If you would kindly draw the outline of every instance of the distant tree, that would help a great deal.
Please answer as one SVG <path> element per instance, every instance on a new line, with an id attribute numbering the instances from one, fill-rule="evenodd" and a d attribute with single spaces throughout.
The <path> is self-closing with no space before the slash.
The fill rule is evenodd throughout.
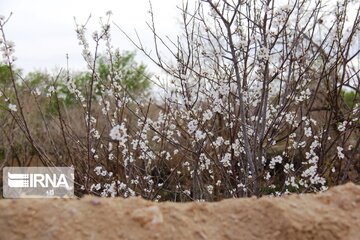
<path id="1" fill-rule="evenodd" d="M 138 64 L 135 60 L 135 53 L 131 52 L 124 52 L 122 55 L 117 49 L 110 57 L 104 54 L 99 55 L 97 62 L 96 75 L 97 75 L 96 88 L 93 97 L 94 99 L 100 96 L 103 87 L 111 85 L 111 81 L 116 81 L 120 84 L 124 91 L 133 95 L 137 95 L 147 90 L 150 86 L 150 82 L 149 80 L 151 76 L 147 71 L 145 64 Z M 54 98 L 58 97 L 62 106 L 70 106 L 78 102 L 74 93 L 71 93 L 63 76 L 58 79 L 52 79 L 48 73 L 39 71 L 35 71 L 27 74 L 25 78 L 28 87 L 34 90 L 38 89 L 42 91 L 48 92 L 50 86 L 56 88 L 57 95 L 52 95 L 51 101 L 48 109 L 49 113 L 55 113 L 57 104 Z M 80 91 L 85 96 L 87 91 L 87 86 L 92 76 L 90 72 L 76 72 L 69 76 Z M 10 72 L 7 66 L 0 66 L 0 81 L 6 81 L 6 79 L 11 79 Z"/>
<path id="2" fill-rule="evenodd" d="M 360 101 L 359 99 L 359 95 L 354 91 L 343 91 L 342 94 L 342 98 L 343 96 L 344 101 L 348 107 L 352 109 L 354 106 L 354 104 L 358 103 L 358 105 Z"/>
<path id="3" fill-rule="evenodd" d="M 10 82 L 11 77 L 10 74 L 11 76 L 11 71 L 7 65 L 2 65 L 1 63 L 0 68 L 0 83 L 2 84 Z"/>
<path id="4" fill-rule="evenodd" d="M 25 79 L 28 85 L 33 88 L 38 87 L 45 87 L 49 82 L 51 77 L 48 73 L 40 71 L 34 71 L 29 73 L 28 73 Z"/>
<path id="5" fill-rule="evenodd" d="M 114 82 L 120 85 L 124 91 L 133 95 L 137 95 L 149 89 L 151 75 L 147 70 L 145 64 L 138 64 L 135 60 L 135 53 L 131 52 L 125 52 L 122 54 L 117 50 L 110 55 L 100 54 L 97 60 L 96 74 L 97 78 L 95 82 L 95 89 L 93 97 L 94 99 L 100 96 L 104 88 L 108 88 Z M 80 72 L 69 76 L 73 82 L 83 95 L 86 95 L 88 88 L 88 84 L 91 80 L 93 74 L 89 72 Z M 69 105 L 76 102 L 76 96 L 70 92 L 66 82 L 59 82 L 58 87 L 58 92 L 62 94 L 66 104 Z"/>
<path id="6" fill-rule="evenodd" d="M 11 84 L 11 80 L 13 76 L 16 81 L 19 79 L 18 76 L 21 75 L 22 70 L 17 68 L 15 69 L 9 69 L 11 68 L 7 65 L 0 62 L 0 81 L 1 87 L 9 86 Z"/>
<path id="7" fill-rule="evenodd" d="M 98 60 L 98 65 L 97 69 L 99 77 L 102 82 L 106 82 L 111 78 L 111 74 L 118 76 L 121 76 L 120 83 L 125 90 L 131 93 L 137 93 L 142 92 L 149 88 L 150 84 L 149 78 L 150 80 L 151 75 L 147 72 L 145 64 L 138 64 L 135 60 L 135 52 L 125 52 L 121 54 L 117 49 L 111 57 L 107 55 L 101 55 Z"/>

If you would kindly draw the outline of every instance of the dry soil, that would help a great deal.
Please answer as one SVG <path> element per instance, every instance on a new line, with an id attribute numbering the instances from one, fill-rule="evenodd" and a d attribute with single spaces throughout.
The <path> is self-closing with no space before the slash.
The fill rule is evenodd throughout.
<path id="1" fill-rule="evenodd" d="M 346 185 L 335 187 L 324 193 L 318 194 L 295 195 L 278 198 L 265 197 L 258 199 L 231 199 L 213 203 L 157 203 L 144 200 L 140 198 L 120 199 L 104 199 L 93 197 L 87 197 L 80 199 L 13 199 L 0 200 L 0 239 L 8 240 L 17 239 L 142 239 L 278 239 L 320 239 L 333 240 L 344 239 L 360 239 L 360 187 L 350 183 Z"/>

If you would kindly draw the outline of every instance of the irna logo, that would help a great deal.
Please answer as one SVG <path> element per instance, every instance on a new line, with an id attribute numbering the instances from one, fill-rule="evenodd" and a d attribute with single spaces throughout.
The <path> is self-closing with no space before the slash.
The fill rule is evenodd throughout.
<path id="1" fill-rule="evenodd" d="M 74 197 L 74 169 L 67 167 L 26 167 L 5 167 L 3 170 L 3 196 L 6 198 L 17 198 L 40 197 Z"/>
<path id="2" fill-rule="evenodd" d="M 33 188 L 40 187 L 47 188 L 50 186 L 55 188 L 64 187 L 68 189 L 69 187 L 65 174 L 59 174 L 61 175 L 55 174 L 22 174 L 12 173 L 8 172 L 8 186 L 12 188 L 26 188 L 28 187 Z"/>

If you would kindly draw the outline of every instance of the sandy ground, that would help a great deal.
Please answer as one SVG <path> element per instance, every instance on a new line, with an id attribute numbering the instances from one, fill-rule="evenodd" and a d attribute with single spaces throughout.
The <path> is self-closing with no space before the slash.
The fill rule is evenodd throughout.
<path id="1" fill-rule="evenodd" d="M 343 186 L 335 187 L 322 194 L 309 194 L 301 196 L 296 195 L 279 198 L 243 199 L 232 199 L 214 203 L 154 203 L 139 198 L 125 199 L 103 199 L 92 197 L 86 197 L 79 200 L 53 199 L 54 200 L 36 199 L 0 200 L 0 239 L 8 240 L 15 239 L 136 239 L 290 239 L 355 239 L 360 239 L 360 187 L 353 184 L 348 184 Z"/>

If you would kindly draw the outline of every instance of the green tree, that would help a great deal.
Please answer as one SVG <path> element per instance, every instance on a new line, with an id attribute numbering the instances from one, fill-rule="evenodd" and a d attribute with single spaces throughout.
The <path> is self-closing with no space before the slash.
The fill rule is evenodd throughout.
<path id="1" fill-rule="evenodd" d="M 11 80 L 11 72 L 10 68 L 6 65 L 0 65 L 0 84 L 6 84 L 10 82 Z"/>
<path id="2" fill-rule="evenodd" d="M 149 88 L 150 84 L 149 80 L 151 76 L 147 71 L 145 64 L 138 64 L 135 60 L 135 52 L 124 52 L 122 55 L 117 49 L 111 58 L 107 55 L 101 55 L 98 60 L 98 64 L 97 71 L 100 78 L 102 82 L 107 82 L 110 76 L 111 80 L 112 75 L 121 76 L 120 84 L 129 92 L 134 94 L 145 91 Z"/>
<path id="3" fill-rule="evenodd" d="M 355 91 L 342 91 L 342 96 L 344 100 L 344 101 L 348 107 L 352 109 L 353 108 L 355 103 L 359 103 L 359 97 L 356 93 Z"/>

